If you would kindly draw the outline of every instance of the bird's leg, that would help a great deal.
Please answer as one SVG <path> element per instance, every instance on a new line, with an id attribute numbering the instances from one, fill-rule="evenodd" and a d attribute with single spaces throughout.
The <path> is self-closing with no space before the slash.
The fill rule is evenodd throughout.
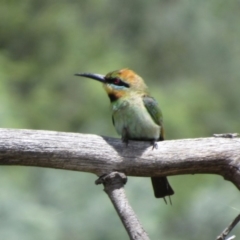
<path id="1" fill-rule="evenodd" d="M 128 139 L 129 138 L 126 138 L 122 137 L 122 142 L 125 143 L 126 147 L 127 147 L 129 142 Z"/>
<path id="2" fill-rule="evenodd" d="M 128 146 L 128 131 L 126 127 L 124 127 L 122 131 L 122 142 L 125 143 L 126 147 Z"/>
<path id="3" fill-rule="evenodd" d="M 154 149 L 158 149 L 158 145 L 156 140 L 152 140 L 154 141 L 151 141 L 152 147 L 152 151 Z"/>

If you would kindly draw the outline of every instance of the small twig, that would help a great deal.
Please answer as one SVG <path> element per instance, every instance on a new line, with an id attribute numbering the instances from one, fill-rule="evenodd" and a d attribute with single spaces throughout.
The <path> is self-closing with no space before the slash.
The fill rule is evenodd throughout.
<path id="1" fill-rule="evenodd" d="M 223 133 L 221 134 L 213 134 L 214 137 L 231 138 L 235 138 L 239 136 L 239 134 L 237 133 Z"/>
<path id="2" fill-rule="evenodd" d="M 234 235 L 232 236 L 225 240 L 230 240 L 235 239 L 236 236 Z"/>
<path id="3" fill-rule="evenodd" d="M 104 190 L 108 195 L 112 202 L 125 228 L 126 229 L 131 240 L 149 240 L 149 238 L 147 234 L 141 225 L 136 215 L 130 205 L 126 197 L 126 195 L 124 189 L 124 185 L 127 181 L 127 176 L 123 173 L 116 172 L 112 172 L 112 173 L 104 175 L 97 179 L 95 183 L 98 184 L 103 184 L 104 186 Z"/>
<path id="4" fill-rule="evenodd" d="M 230 224 L 225 230 L 224 228 L 224 231 L 218 236 L 216 240 L 226 240 L 227 235 L 229 234 L 231 230 L 235 227 L 240 220 L 240 213 Z M 233 236 L 228 239 L 229 240 L 235 238 L 235 236 Z"/>

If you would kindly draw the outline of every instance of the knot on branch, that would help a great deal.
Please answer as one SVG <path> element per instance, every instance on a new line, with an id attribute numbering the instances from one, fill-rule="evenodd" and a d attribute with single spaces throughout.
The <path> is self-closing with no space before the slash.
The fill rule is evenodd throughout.
<path id="1" fill-rule="evenodd" d="M 112 172 L 108 174 L 105 174 L 99 177 L 95 182 L 96 185 L 103 184 L 106 189 L 108 186 L 112 186 L 110 187 L 116 189 L 122 188 L 125 185 L 127 181 L 127 177 L 124 173 L 118 172 Z"/>

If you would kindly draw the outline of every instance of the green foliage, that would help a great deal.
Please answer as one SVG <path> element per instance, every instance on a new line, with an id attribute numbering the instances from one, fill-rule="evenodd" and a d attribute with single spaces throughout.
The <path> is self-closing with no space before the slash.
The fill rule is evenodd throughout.
<path id="1" fill-rule="evenodd" d="M 134 70 L 145 79 L 153 96 L 157 99 L 163 112 L 167 139 L 202 137 L 210 136 L 214 133 L 238 132 L 240 128 L 239 94 L 240 84 L 240 57 L 239 50 L 240 28 L 239 2 L 235 0 L 226 2 L 222 0 L 184 1 L 113 1 L 106 0 L 98 1 L 8 0 L 1 0 L 0 5 L 0 127 L 56 130 L 98 134 L 117 137 L 111 122 L 108 100 L 99 83 L 72 76 L 77 72 L 92 72 L 104 74 L 117 69 L 128 67 Z M 94 186 L 95 177 L 89 174 L 42 169 L 11 167 L 1 167 L 0 172 L 1 191 L 0 196 L 0 234 L 2 239 L 47 239 L 51 240 L 80 239 L 90 240 L 127 239 L 127 236 L 111 204 L 99 187 Z M 167 206 L 161 201 L 154 199 L 149 179 L 130 178 L 126 190 L 134 209 L 152 239 L 214 239 L 238 212 L 240 207 L 236 189 L 219 177 L 198 175 L 194 176 L 169 177 L 176 193 L 172 199 L 173 207 Z M 240 235 L 239 228 L 235 233 Z"/>

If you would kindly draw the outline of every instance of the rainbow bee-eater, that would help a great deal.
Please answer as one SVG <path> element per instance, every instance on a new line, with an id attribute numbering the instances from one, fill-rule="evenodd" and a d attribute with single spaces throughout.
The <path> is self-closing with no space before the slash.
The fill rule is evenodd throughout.
<path id="1" fill-rule="evenodd" d="M 128 144 L 128 140 L 132 140 L 149 141 L 153 144 L 153 148 L 157 147 L 157 141 L 164 141 L 164 134 L 162 113 L 155 99 L 150 96 L 148 92 L 148 89 L 143 79 L 130 69 L 123 69 L 111 72 L 104 76 L 104 75 L 88 73 L 79 73 L 74 75 L 81 76 L 97 80 L 103 83 L 103 86 L 111 102 L 112 118 L 113 123 L 117 132 L 121 136 L 124 143 Z M 155 196 L 157 198 L 162 198 L 175 194 L 166 177 L 153 177 L 151 178 Z"/>

